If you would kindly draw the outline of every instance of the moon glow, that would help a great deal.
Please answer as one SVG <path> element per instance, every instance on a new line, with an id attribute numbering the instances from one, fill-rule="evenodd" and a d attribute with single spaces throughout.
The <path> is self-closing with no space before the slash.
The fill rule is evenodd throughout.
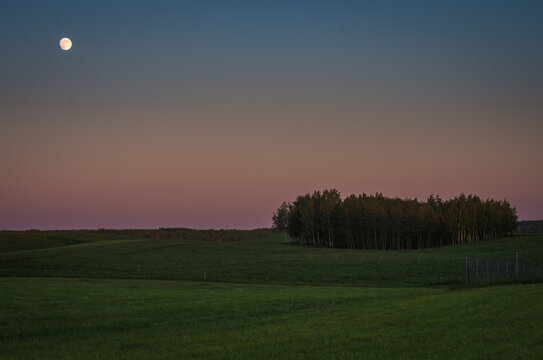
<path id="1" fill-rule="evenodd" d="M 65 51 L 67 51 L 71 49 L 72 45 L 72 41 L 68 38 L 62 38 L 59 43 L 61 49 Z"/>

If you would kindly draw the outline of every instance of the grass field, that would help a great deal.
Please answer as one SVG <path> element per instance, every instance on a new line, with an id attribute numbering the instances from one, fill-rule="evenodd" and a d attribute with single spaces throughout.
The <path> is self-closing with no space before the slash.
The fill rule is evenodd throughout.
<path id="1" fill-rule="evenodd" d="M 38 249 L 80 244 L 95 241 L 101 241 L 111 239 L 121 239 L 124 237 L 94 233 L 54 231 L 56 232 L 0 232 L 0 253 Z"/>
<path id="2" fill-rule="evenodd" d="M 204 358 L 208 359 L 269 358 L 281 359 L 414 358 L 484 358 L 539 359 L 543 351 L 543 284 L 522 284 L 475 288 L 462 288 L 464 259 L 466 255 L 513 260 L 515 251 L 526 262 L 543 262 L 543 236 L 524 236 L 461 246 L 409 251 L 376 251 L 321 249 L 292 245 L 277 237 L 232 243 L 118 238 L 112 235 L 102 239 L 89 235 L 64 233 L 67 243 L 43 242 L 34 250 L 20 238 L 0 254 L 0 358 L 100 359 L 119 358 Z"/>

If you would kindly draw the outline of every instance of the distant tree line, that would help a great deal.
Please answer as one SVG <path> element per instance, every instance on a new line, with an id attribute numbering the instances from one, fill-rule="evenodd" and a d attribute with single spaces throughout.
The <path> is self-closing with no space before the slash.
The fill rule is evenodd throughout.
<path id="1" fill-rule="evenodd" d="M 529 234 L 539 233 L 543 233 L 543 220 L 527 220 L 525 221 L 519 221 L 518 224 L 516 231 L 520 233 Z"/>
<path id="2" fill-rule="evenodd" d="M 213 229 L 201 230 L 185 228 L 160 228 L 158 229 L 99 229 L 97 232 L 108 234 L 119 235 L 133 237 L 155 239 L 159 240 L 164 239 L 202 240 L 203 241 L 238 241 L 254 239 L 273 235 L 275 233 L 270 229 L 254 229 L 252 230 L 222 229 L 217 230 Z"/>
<path id="3" fill-rule="evenodd" d="M 492 199 L 482 200 L 477 196 L 462 194 L 445 202 L 438 196 L 431 195 L 426 202 L 410 199 L 388 198 L 379 193 L 372 195 L 351 195 L 342 199 L 338 190 L 331 189 L 298 196 L 294 202 L 283 202 L 273 215 L 273 230 L 284 232 L 285 236 L 289 235 L 296 243 L 337 248 L 378 249 L 415 249 L 473 242 L 510 236 L 517 225 L 516 209 L 505 200 L 501 201 Z"/>

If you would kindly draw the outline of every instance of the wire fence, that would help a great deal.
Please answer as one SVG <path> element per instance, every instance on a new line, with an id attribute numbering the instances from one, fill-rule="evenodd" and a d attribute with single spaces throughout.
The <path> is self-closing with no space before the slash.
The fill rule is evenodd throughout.
<path id="1" fill-rule="evenodd" d="M 493 260 L 475 257 L 466 257 L 466 267 L 465 271 L 466 279 L 466 285 L 482 285 L 503 282 L 528 281 L 542 281 L 542 265 L 538 264 L 519 262 L 518 251 L 514 260 Z"/>

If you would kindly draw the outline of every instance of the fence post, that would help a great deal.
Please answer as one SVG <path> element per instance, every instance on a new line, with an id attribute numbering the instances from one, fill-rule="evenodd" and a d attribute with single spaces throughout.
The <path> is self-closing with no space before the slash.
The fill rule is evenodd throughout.
<path id="1" fill-rule="evenodd" d="M 466 256 L 465 270 L 466 272 L 466 285 L 469 286 L 469 274 L 468 261 L 468 257 Z"/>
<path id="2" fill-rule="evenodd" d="M 476 258 L 476 272 L 478 277 L 480 278 L 479 275 L 478 260 L 478 258 Z"/>
<path id="3" fill-rule="evenodd" d="M 516 278 L 518 279 L 519 274 L 518 273 L 518 252 L 517 250 L 516 255 L 515 271 Z"/>

